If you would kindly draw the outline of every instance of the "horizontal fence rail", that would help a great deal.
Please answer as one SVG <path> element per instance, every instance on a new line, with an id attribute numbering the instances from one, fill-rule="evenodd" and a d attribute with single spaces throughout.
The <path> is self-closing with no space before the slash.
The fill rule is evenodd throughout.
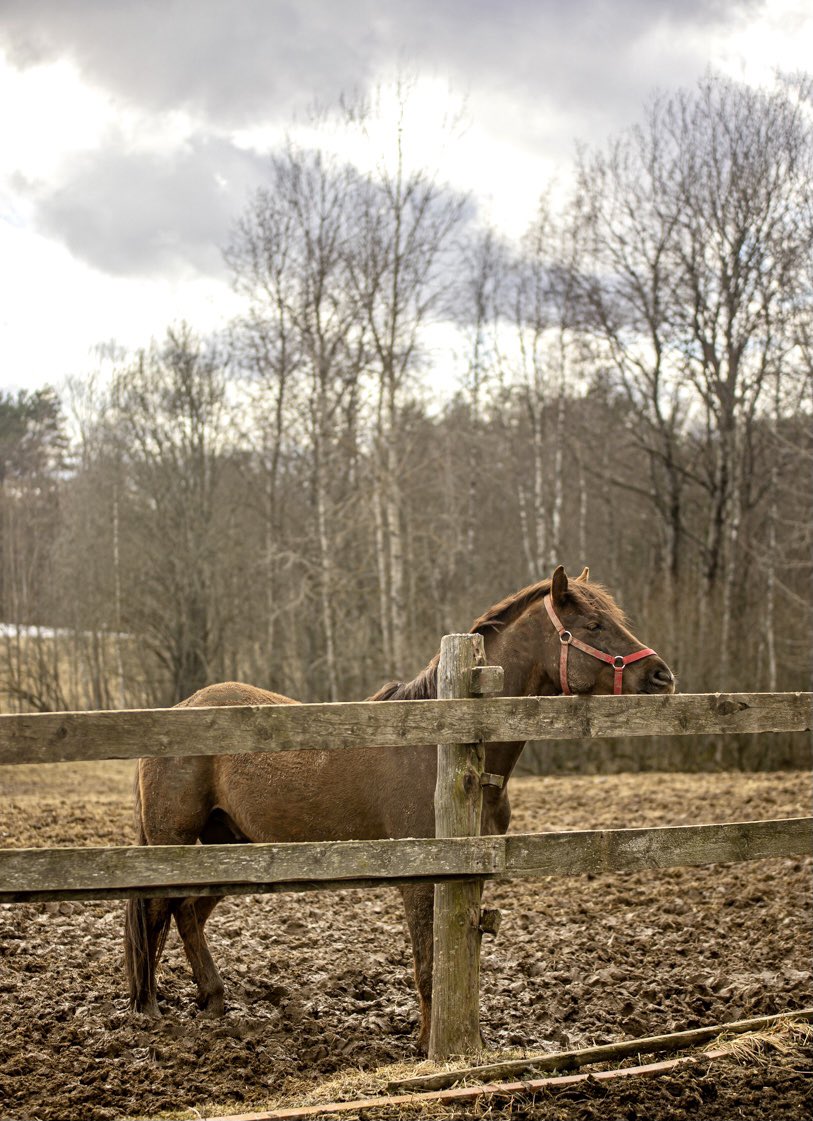
<path id="1" fill-rule="evenodd" d="M 813 854 L 813 817 L 656 828 L 599 830 L 479 837 L 390 839 L 365 841 L 148 847 L 0 850 L 0 902 L 120 898 L 133 895 L 251 894 L 283 890 L 343 889 L 351 886 L 481 877 L 491 879 L 531 878 L 653 869 Z"/>
<path id="2" fill-rule="evenodd" d="M 619 736 L 725 734 L 802 731 L 813 729 L 813 693 L 759 693 L 471 698 L 467 699 L 244 706 L 0 715 L 0 764 L 11 764 L 307 750 L 344 749 L 362 746 L 394 747 L 453 743 L 598 738 Z"/>

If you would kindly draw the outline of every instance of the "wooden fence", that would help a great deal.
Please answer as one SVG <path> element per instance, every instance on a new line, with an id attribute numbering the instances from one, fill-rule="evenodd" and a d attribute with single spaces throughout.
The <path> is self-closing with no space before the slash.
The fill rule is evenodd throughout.
<path id="1" fill-rule="evenodd" d="M 0 902 L 249 893 L 424 882 L 435 883 L 435 957 L 430 1055 L 437 1059 L 479 1047 L 479 947 L 483 926 L 479 894 L 486 879 L 626 871 L 805 854 L 813 851 L 813 818 L 680 826 L 479 837 L 482 784 L 497 780 L 483 772 L 485 742 L 604 737 L 623 735 L 690 735 L 810 730 L 813 725 L 813 694 L 807 693 L 522 698 L 487 696 L 501 689 L 501 670 L 483 665 L 482 638 L 474 634 L 444 637 L 438 677 L 438 700 L 10 715 L 0 715 L 0 765 L 9 764 L 299 750 L 336 750 L 368 744 L 387 749 L 437 742 L 436 837 L 364 841 L 234 845 L 0 850 Z"/>

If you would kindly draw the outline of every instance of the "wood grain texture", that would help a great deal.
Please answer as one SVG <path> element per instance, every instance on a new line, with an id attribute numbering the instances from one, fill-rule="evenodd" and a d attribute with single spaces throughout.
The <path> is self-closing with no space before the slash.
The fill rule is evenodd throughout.
<path id="1" fill-rule="evenodd" d="M 480 914 L 482 881 L 470 881 L 436 884 L 434 895 L 432 1007 L 429 1057 L 440 1062 L 453 1054 L 472 1053 L 481 1047 L 479 1011 Z M 438 745 L 436 787 L 434 799 L 437 838 L 475 837 L 479 834 L 482 804 L 482 777 L 485 753 L 483 744 L 454 743 Z M 485 663 L 483 636 L 479 634 L 446 635 L 442 640 L 438 674 L 438 699 L 466 698 L 471 693 L 473 670 Z"/>
<path id="2" fill-rule="evenodd" d="M 784 856 L 813 854 L 813 817 L 735 823 L 719 823 L 670 827 L 566 832 L 506 836 L 505 875 L 533 878 L 554 875 L 613 872 L 742 861 Z"/>
<path id="3" fill-rule="evenodd" d="M 502 666 L 486 665 L 477 665 L 470 670 L 469 681 L 469 693 L 474 696 L 485 696 L 498 694 L 502 692 L 504 685 L 504 672 Z"/>
<path id="4" fill-rule="evenodd" d="M 0 850 L 0 899 L 27 891 L 64 891 L 67 899 L 76 891 L 134 887 L 147 888 L 226 884 L 256 885 L 302 881 L 331 881 L 340 886 L 343 881 L 442 876 L 492 876 L 502 870 L 504 855 L 503 837 L 440 839 L 433 838 L 275 844 L 251 844 L 152 846 Z"/>
<path id="5" fill-rule="evenodd" d="M 458 838 L 431 838 L 277 844 L 0 850 L 0 903 L 38 899 L 117 898 L 130 894 L 212 894 L 225 884 L 225 894 L 346 887 L 367 884 L 425 881 L 443 877 L 524 878 L 638 870 L 813 854 L 813 817 L 658 828 Z"/>
<path id="6" fill-rule="evenodd" d="M 654 735 L 736 734 L 809 730 L 813 727 L 813 693 L 693 694 L 666 696 L 632 695 L 589 697 L 503 697 L 273 706 L 247 706 L 0 715 L 0 765 L 5 764 L 317 749 L 343 749 L 367 744 L 391 748 L 410 745 Z"/>

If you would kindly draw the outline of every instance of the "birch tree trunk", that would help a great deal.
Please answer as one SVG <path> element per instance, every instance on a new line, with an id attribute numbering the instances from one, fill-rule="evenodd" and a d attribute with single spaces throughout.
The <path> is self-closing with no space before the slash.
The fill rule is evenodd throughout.
<path id="1" fill-rule="evenodd" d="M 388 561 L 388 592 L 389 604 L 388 619 L 390 630 L 392 663 L 395 676 L 401 678 L 405 675 L 408 662 L 407 609 L 405 594 L 404 548 L 401 504 L 400 459 L 398 441 L 398 418 L 396 378 L 387 362 L 385 368 L 386 374 L 381 388 L 384 395 L 386 426 L 381 435 L 384 457 L 384 523 L 386 534 L 385 554 Z"/>
<path id="2" fill-rule="evenodd" d="M 117 699 L 118 707 L 126 708 L 126 685 L 122 650 L 123 628 L 120 549 L 120 534 L 118 480 L 114 483 L 113 500 L 113 559 L 114 581 L 114 626 L 115 630 L 114 641 L 118 694 Z"/>
<path id="3" fill-rule="evenodd" d="M 389 566 L 387 552 L 387 538 L 384 517 L 384 507 L 383 484 L 384 468 L 380 446 L 376 446 L 372 500 L 373 504 L 376 568 L 378 584 L 379 621 L 383 658 L 383 673 L 390 678 L 394 678 L 395 674 L 392 647 L 392 622 L 389 589 Z"/>
<path id="4" fill-rule="evenodd" d="M 542 571 L 551 573 L 562 560 L 562 510 L 564 485 L 563 480 L 563 451 L 565 440 L 565 400 L 564 371 L 562 371 L 562 378 L 557 402 L 555 447 L 553 469 L 553 497 L 551 519 L 551 540 L 547 563 Z"/>
<path id="5" fill-rule="evenodd" d="M 319 567 L 319 597 L 324 646 L 324 658 L 328 699 L 333 702 L 338 699 L 338 687 L 333 609 L 334 582 L 332 553 L 333 545 L 329 515 L 327 444 L 325 405 L 323 391 L 319 389 L 313 437 L 314 463 L 314 493 L 316 513 Z"/>
<path id="6" fill-rule="evenodd" d="M 540 580 L 547 569 L 548 545 L 546 519 L 543 424 L 541 403 L 537 398 L 531 409 L 532 468 L 533 476 L 532 505 L 531 518 L 533 537 L 533 570 L 530 575 L 532 580 Z"/>
<path id="7" fill-rule="evenodd" d="M 742 438 L 739 424 L 735 424 L 733 434 L 733 450 L 731 470 L 731 483 L 725 521 L 725 549 L 721 608 L 722 614 L 720 630 L 720 680 L 722 688 L 730 688 L 731 642 L 735 604 L 735 590 L 739 553 L 739 542 L 742 513 Z"/>

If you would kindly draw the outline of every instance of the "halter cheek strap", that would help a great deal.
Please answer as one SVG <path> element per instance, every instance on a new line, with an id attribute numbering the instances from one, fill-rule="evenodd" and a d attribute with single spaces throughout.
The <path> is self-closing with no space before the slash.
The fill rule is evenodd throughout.
<path id="1" fill-rule="evenodd" d="M 564 628 L 553 607 L 550 595 L 546 595 L 543 600 L 549 617 L 558 633 L 561 645 L 560 654 L 560 682 L 562 693 L 570 696 L 572 692 L 568 684 L 568 658 L 570 646 L 574 646 L 583 652 L 614 667 L 614 695 L 622 694 L 623 672 L 627 665 L 657 653 L 653 649 L 645 648 L 625 656 L 608 654 L 581 641 Z"/>

